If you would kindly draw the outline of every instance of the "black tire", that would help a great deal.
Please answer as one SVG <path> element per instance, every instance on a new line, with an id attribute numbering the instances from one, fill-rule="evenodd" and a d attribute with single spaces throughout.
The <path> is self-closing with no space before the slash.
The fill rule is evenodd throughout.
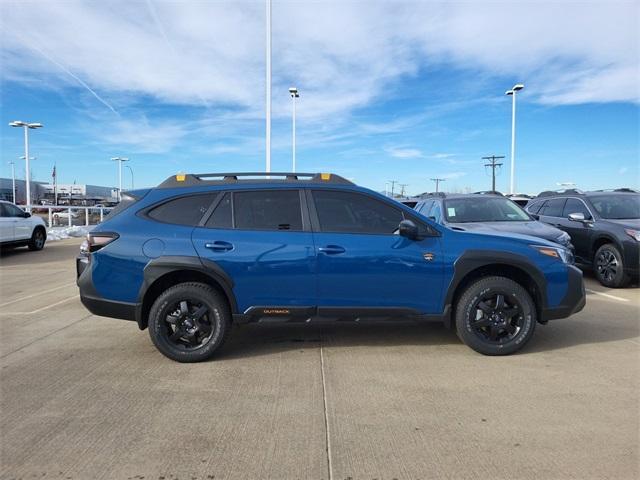
<path id="1" fill-rule="evenodd" d="M 46 240 L 46 230 L 42 227 L 36 227 L 33 232 L 30 240 L 29 241 L 28 246 L 29 250 L 34 251 L 43 250 Z"/>
<path id="2" fill-rule="evenodd" d="M 210 359 L 223 344 L 230 330 L 231 316 L 227 301 L 219 292 L 210 286 L 202 283 L 189 282 L 179 284 L 169 288 L 156 299 L 150 310 L 148 322 L 149 333 L 152 341 L 161 353 L 172 360 L 184 363 L 198 362 Z M 194 318 L 200 314 L 199 319 Z"/>
<path id="3" fill-rule="evenodd" d="M 630 277 L 624 271 L 624 267 L 623 258 L 620 252 L 613 243 L 603 244 L 595 253 L 593 263 L 593 269 L 597 279 L 604 286 L 611 288 L 620 288 L 625 286 L 629 283 Z"/>
<path id="4" fill-rule="evenodd" d="M 475 351 L 485 355 L 507 355 L 515 352 L 522 348 L 533 335 L 537 321 L 537 313 L 535 304 L 529 293 L 518 283 L 508 278 L 495 276 L 478 279 L 470 284 L 461 295 L 455 307 L 455 318 L 457 334 L 464 343 Z"/>

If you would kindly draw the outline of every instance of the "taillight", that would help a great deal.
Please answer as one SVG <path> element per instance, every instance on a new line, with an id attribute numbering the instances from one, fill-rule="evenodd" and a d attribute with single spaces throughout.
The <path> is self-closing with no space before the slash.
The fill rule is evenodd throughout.
<path id="1" fill-rule="evenodd" d="M 89 233 L 80 248 L 81 252 L 82 253 L 86 254 L 95 252 L 114 241 L 120 236 L 116 233 L 106 232 L 100 232 L 98 233 Z"/>

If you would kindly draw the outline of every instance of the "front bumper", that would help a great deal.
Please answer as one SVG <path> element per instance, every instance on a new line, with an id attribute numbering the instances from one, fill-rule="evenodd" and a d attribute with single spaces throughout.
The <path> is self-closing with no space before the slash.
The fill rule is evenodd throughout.
<path id="1" fill-rule="evenodd" d="M 586 297 L 582 273 L 583 272 L 573 265 L 568 265 L 568 288 L 565 296 L 558 306 L 544 308 L 541 313 L 541 321 L 545 322 L 556 319 L 565 318 L 570 316 L 582 310 L 586 304 Z"/>
<path id="2" fill-rule="evenodd" d="M 102 298 L 96 290 L 93 284 L 90 265 L 90 258 L 86 255 L 79 255 L 76 260 L 77 284 L 80 290 L 80 296 L 82 304 L 94 315 L 134 321 L 136 321 L 136 315 L 138 304 L 132 303 L 109 300 Z"/>

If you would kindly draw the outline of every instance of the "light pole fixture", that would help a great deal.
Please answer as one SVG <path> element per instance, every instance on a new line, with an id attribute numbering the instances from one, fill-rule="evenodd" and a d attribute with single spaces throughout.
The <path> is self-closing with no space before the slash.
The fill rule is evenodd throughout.
<path id="1" fill-rule="evenodd" d="M 30 171 L 29 140 L 28 133 L 29 129 L 36 129 L 44 126 L 40 123 L 32 123 L 20 121 L 13 121 L 8 124 L 13 127 L 21 127 L 24 131 L 24 142 L 25 154 L 24 156 L 26 165 L 25 170 L 26 199 L 26 208 L 27 212 L 31 212 L 31 206 Z"/>
<path id="2" fill-rule="evenodd" d="M 512 121 L 511 156 L 510 186 L 510 193 L 513 194 L 515 193 L 515 144 L 516 102 L 516 93 L 524 88 L 524 84 L 517 84 L 511 89 L 504 94 L 512 96 Z"/>
<path id="3" fill-rule="evenodd" d="M 288 89 L 292 100 L 292 172 L 296 172 L 296 99 L 300 97 L 298 89 L 296 87 L 292 87 Z"/>
<path id="4" fill-rule="evenodd" d="M 118 162 L 119 167 L 118 170 L 119 176 L 118 201 L 121 201 L 122 183 L 122 166 L 123 162 L 129 161 L 129 159 L 124 157 L 112 157 L 111 160 L 114 161 Z"/>
<path id="5" fill-rule="evenodd" d="M 272 9 L 271 0 L 266 0 L 266 126 L 266 171 L 268 174 L 271 170 L 271 82 L 272 78 L 271 71 L 271 62 L 272 58 L 271 51 L 271 41 L 272 37 L 271 30 L 272 20 L 271 22 Z"/>
<path id="6" fill-rule="evenodd" d="M 15 175 L 15 162 L 13 161 L 9 161 L 8 164 L 11 165 L 12 175 L 12 196 L 13 200 L 12 200 L 15 205 L 16 201 L 16 196 Z"/>

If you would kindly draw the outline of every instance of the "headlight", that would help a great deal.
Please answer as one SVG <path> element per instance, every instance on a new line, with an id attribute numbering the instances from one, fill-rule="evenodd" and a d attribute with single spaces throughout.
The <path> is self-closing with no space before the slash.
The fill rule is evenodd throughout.
<path id="1" fill-rule="evenodd" d="M 629 229 L 625 229 L 625 232 L 630 236 L 635 239 L 635 240 L 640 242 L 640 232 L 639 230 Z"/>
<path id="2" fill-rule="evenodd" d="M 566 264 L 573 264 L 573 256 L 570 251 L 564 248 L 551 247 L 535 245 L 530 246 L 535 249 L 540 253 L 544 255 L 552 257 L 560 260 Z"/>
<path id="3" fill-rule="evenodd" d="M 562 232 L 561 235 L 558 236 L 555 242 L 563 245 L 567 245 L 570 243 L 571 239 L 570 235 L 565 232 Z"/>

